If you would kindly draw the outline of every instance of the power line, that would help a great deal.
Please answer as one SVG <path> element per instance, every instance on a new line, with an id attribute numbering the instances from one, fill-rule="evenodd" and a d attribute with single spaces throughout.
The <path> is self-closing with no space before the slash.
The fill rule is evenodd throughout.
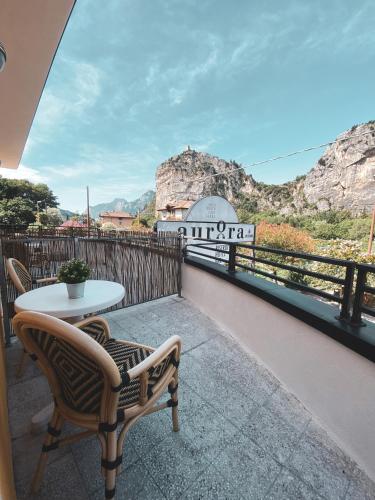
<path id="1" fill-rule="evenodd" d="M 330 146 L 338 142 L 344 142 L 352 139 L 353 138 L 359 137 L 367 135 L 374 133 L 374 131 L 370 131 L 359 134 L 351 135 L 350 137 L 338 139 L 322 144 L 306 148 L 299 150 L 283 155 L 276 156 L 265 160 L 254 162 L 246 166 L 240 166 L 235 168 L 228 172 L 223 172 L 223 171 L 208 175 L 199 179 L 194 180 L 194 182 L 204 182 L 208 179 L 214 177 L 225 174 L 226 175 L 231 175 L 237 171 L 241 170 L 245 170 L 249 168 L 273 162 L 282 159 L 288 158 L 302 153 L 320 149 L 324 147 Z M 177 184 L 181 181 L 176 181 L 171 184 Z M 171 193 L 176 194 L 177 192 Z"/>

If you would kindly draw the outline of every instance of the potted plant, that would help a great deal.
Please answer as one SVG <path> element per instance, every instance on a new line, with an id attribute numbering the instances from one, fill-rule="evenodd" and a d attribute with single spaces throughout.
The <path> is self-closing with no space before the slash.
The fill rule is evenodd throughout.
<path id="1" fill-rule="evenodd" d="M 66 283 L 69 298 L 74 299 L 83 297 L 84 295 L 85 281 L 89 278 L 90 274 L 90 269 L 86 263 L 82 260 L 78 259 L 73 259 L 61 265 L 57 275 L 59 281 Z"/>

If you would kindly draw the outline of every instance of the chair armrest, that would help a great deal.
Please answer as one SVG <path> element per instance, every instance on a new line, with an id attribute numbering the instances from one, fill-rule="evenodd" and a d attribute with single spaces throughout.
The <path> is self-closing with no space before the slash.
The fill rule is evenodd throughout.
<path id="1" fill-rule="evenodd" d="M 55 283 L 57 281 L 57 277 L 55 276 L 51 277 L 36 279 L 35 282 L 36 284 L 40 284 Z"/>
<path id="2" fill-rule="evenodd" d="M 151 368 L 157 365 L 170 354 L 175 351 L 176 362 L 180 359 L 181 345 L 181 339 L 178 335 L 174 335 L 165 341 L 165 342 L 143 361 L 126 372 L 130 381 L 138 377 L 143 373 L 147 371 Z"/>
<path id="3" fill-rule="evenodd" d="M 109 326 L 107 322 L 104 318 L 97 316 L 92 316 L 78 322 L 73 325 L 78 328 L 87 334 L 95 340 L 102 345 L 111 338 Z"/>

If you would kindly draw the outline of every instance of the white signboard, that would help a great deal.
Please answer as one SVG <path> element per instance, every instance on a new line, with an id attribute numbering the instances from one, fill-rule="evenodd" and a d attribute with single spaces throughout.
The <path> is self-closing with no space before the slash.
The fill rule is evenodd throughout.
<path id="1" fill-rule="evenodd" d="M 178 232 L 189 239 L 198 238 L 219 240 L 223 240 L 233 242 L 253 242 L 255 226 L 253 224 L 229 223 L 222 220 L 217 222 L 209 221 L 196 222 L 190 221 L 157 221 L 157 232 Z"/>
<path id="2" fill-rule="evenodd" d="M 238 218 L 235 210 L 231 204 L 226 199 L 219 196 L 209 196 L 195 202 L 190 208 L 185 218 L 185 221 L 222 221 L 234 223 L 238 223 Z"/>
<path id="3" fill-rule="evenodd" d="M 242 224 L 238 222 L 237 214 L 231 204 L 224 198 L 217 196 L 211 196 L 202 199 L 194 203 L 190 208 L 184 221 L 157 221 L 157 232 L 178 232 L 184 236 L 189 249 L 197 252 L 204 258 L 211 260 L 217 260 L 217 262 L 227 261 L 229 246 L 224 243 L 229 242 L 254 242 L 255 234 L 255 225 L 251 224 Z M 217 243 L 199 241 L 199 238 L 210 240 L 217 240 Z M 209 247 L 211 248 L 200 248 L 200 246 Z"/>

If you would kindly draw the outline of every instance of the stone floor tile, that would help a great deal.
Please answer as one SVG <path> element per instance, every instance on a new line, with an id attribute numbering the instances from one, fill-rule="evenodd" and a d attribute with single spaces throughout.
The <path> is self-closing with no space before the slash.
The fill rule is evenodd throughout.
<path id="1" fill-rule="evenodd" d="M 232 352 L 224 347 L 228 339 L 216 337 L 186 353 L 190 356 L 189 360 L 193 359 L 193 363 L 184 362 L 184 364 L 181 368 L 187 382 L 199 391 L 199 387 L 202 377 L 210 378 L 209 384 L 215 384 L 215 380 L 221 380 L 225 378 L 225 385 L 234 387 L 237 393 L 243 395 L 259 404 L 263 404 L 279 387 L 279 382 L 266 368 L 260 365 L 246 353 L 238 354 L 235 346 Z M 216 355 L 218 362 L 212 364 L 212 355 L 207 364 L 204 360 L 204 354 L 200 354 L 200 350 L 204 351 L 208 349 L 208 343 L 211 349 L 217 348 Z M 194 371 L 190 373 L 188 371 L 190 366 L 194 367 Z M 222 353 L 221 348 L 225 348 Z"/>
<path id="2" fill-rule="evenodd" d="M 321 496 L 316 493 L 312 488 L 303 482 L 286 469 L 283 470 L 271 488 L 271 489 L 265 497 L 266 500 L 323 500 Z"/>
<path id="3" fill-rule="evenodd" d="M 284 420 L 279 418 L 277 414 L 274 414 L 264 407 L 260 407 L 257 411 L 252 414 L 250 421 L 241 428 L 241 431 L 244 435 L 249 437 L 270 454 L 276 458 L 279 462 L 284 463 L 292 453 L 301 434 L 301 431 L 297 429 L 292 425 Z"/>
<path id="4" fill-rule="evenodd" d="M 274 459 L 255 443 L 240 433 L 239 432 L 223 450 L 222 453 L 218 453 L 213 463 L 221 476 L 231 482 L 234 486 L 244 498 L 254 500 L 264 498 L 264 496 L 280 472 L 281 466 Z"/>
<path id="5" fill-rule="evenodd" d="M 24 482 L 30 485 L 41 453 L 42 446 L 45 436 L 44 432 L 37 435 L 33 435 L 28 432 L 18 438 L 13 440 L 12 441 L 13 462 L 17 465 L 14 470 L 14 478 L 17 483 Z M 49 452 L 47 467 L 52 463 L 70 452 L 70 447 L 68 445 Z"/>
<path id="6" fill-rule="evenodd" d="M 170 416 L 171 410 L 169 408 L 141 417 L 129 431 L 125 443 L 125 447 L 129 444 L 138 456 L 144 457 L 153 448 L 166 438 L 169 434 L 173 433 L 172 422 Z"/>
<path id="7" fill-rule="evenodd" d="M 71 445 L 71 449 L 79 472 L 82 478 L 82 480 L 89 494 L 100 488 L 104 489 L 104 480 L 101 471 L 101 447 L 99 441 L 95 436 L 91 438 L 79 441 Z M 123 468 L 125 469 L 135 463 L 139 459 L 133 448 L 129 443 L 125 443 L 123 458 Z"/>
<path id="8" fill-rule="evenodd" d="M 155 347 L 159 346 L 172 335 L 164 330 L 159 330 L 151 323 L 142 322 L 142 318 L 134 317 L 129 319 L 125 318 L 117 321 L 118 324 L 122 331 L 118 333 L 117 338 L 141 343 Z"/>
<path id="9" fill-rule="evenodd" d="M 231 440 L 238 430 L 238 429 L 213 408 L 206 404 L 190 416 L 186 421 L 182 418 L 181 427 L 201 453 L 208 457 L 210 461 L 214 460 L 216 456 Z"/>
<path id="10" fill-rule="evenodd" d="M 136 464 L 133 464 L 123 472 L 116 478 L 116 492 L 115 499 L 122 500 L 164 500 L 165 498 L 158 487 L 149 474 L 145 466 L 141 462 Z M 104 482 L 103 485 L 93 493 L 89 495 L 90 500 L 103 500 L 104 496 Z"/>
<path id="11" fill-rule="evenodd" d="M 321 448 L 326 449 L 330 452 L 331 456 L 337 455 L 338 460 L 345 464 L 345 469 L 350 470 L 354 469 L 356 465 L 354 461 L 340 448 L 330 436 L 321 426 L 316 420 L 312 418 L 309 423 L 304 432 L 303 438 L 308 439 L 314 442 L 316 446 Z"/>
<path id="12" fill-rule="evenodd" d="M 191 439 L 191 437 L 181 430 L 180 432 L 169 435 L 157 446 L 152 449 L 142 460 L 147 469 L 158 486 L 166 498 L 171 499 L 179 498 L 188 488 L 201 474 L 205 470 L 209 464 L 207 457 L 201 453 L 199 449 Z"/>
<path id="13" fill-rule="evenodd" d="M 181 498 L 185 500 L 240 500 L 245 498 L 237 491 L 236 486 L 231 479 L 220 473 L 214 466 L 210 466 L 200 477 L 198 477 Z"/>
<path id="14" fill-rule="evenodd" d="M 28 499 L 43 500 L 59 499 L 90 500 L 86 491 L 72 454 L 70 453 L 52 463 L 46 467 L 43 481 L 39 492 L 35 495 L 30 495 L 30 485 L 24 482 L 20 484 L 16 484 L 17 496 L 17 500 L 24 500 Z"/>
<path id="15" fill-rule="evenodd" d="M 182 426 L 189 423 L 192 416 L 198 411 L 207 406 L 207 402 L 198 394 L 182 380 L 180 380 L 178 390 L 178 409 L 179 419 Z M 171 415 L 171 412 L 168 414 Z"/>
<path id="16" fill-rule="evenodd" d="M 163 317 L 152 323 L 152 329 L 157 331 L 162 334 L 167 338 L 173 335 L 179 335 L 182 340 L 182 352 L 186 352 L 217 334 L 215 330 L 211 330 L 206 328 L 198 327 L 187 321 L 183 322 L 178 320 L 175 314 L 171 314 L 166 317 Z"/>
<path id="17" fill-rule="evenodd" d="M 23 374 L 19 378 L 17 374 L 23 352 L 23 348 L 20 342 L 17 339 L 13 340 L 11 347 L 7 348 L 6 364 L 7 382 L 9 386 L 28 380 L 34 377 L 40 376 L 41 372 L 36 363 L 35 363 L 28 357 Z"/>
<path id="18" fill-rule="evenodd" d="M 48 383 L 45 377 L 41 375 L 25 381 L 21 383 L 14 384 L 8 394 L 9 419 L 11 432 L 13 439 L 17 438 L 30 431 L 31 422 L 31 418 L 51 402 L 52 398 Z"/>
<path id="19" fill-rule="evenodd" d="M 353 474 L 351 479 L 349 485 L 345 498 L 345 500 L 373 500 L 375 497 L 375 483 L 361 470 L 357 467 L 354 467 Z"/>
<path id="20" fill-rule="evenodd" d="M 287 465 L 302 479 L 316 490 L 321 495 L 325 498 L 335 500 L 343 498 L 347 490 L 353 469 L 353 462 L 336 447 L 327 446 L 318 439 L 313 438 L 310 432 L 306 432 L 300 440 Z"/>
<path id="21" fill-rule="evenodd" d="M 191 355 L 194 360 L 201 364 L 205 364 L 207 366 L 211 366 L 213 367 L 220 363 L 221 356 L 219 355 L 221 346 L 223 347 L 221 343 L 221 337 L 217 335 L 204 341 L 190 350 L 187 354 Z M 226 353 L 223 350 L 222 357 Z"/>
<path id="22" fill-rule="evenodd" d="M 272 414 L 288 422 L 292 422 L 294 427 L 302 431 L 311 419 L 311 415 L 308 411 L 295 397 L 282 387 L 279 387 L 271 396 L 267 401 L 265 405 Z"/>
<path id="23" fill-rule="evenodd" d="M 256 402 L 242 392 L 243 386 L 234 378 L 225 376 L 217 366 L 213 368 L 198 361 L 190 355 L 184 355 L 181 359 L 180 366 L 181 378 L 181 382 L 180 386 L 185 383 L 190 387 L 205 401 L 238 427 L 240 427 L 248 421 L 250 416 L 258 406 Z"/>

